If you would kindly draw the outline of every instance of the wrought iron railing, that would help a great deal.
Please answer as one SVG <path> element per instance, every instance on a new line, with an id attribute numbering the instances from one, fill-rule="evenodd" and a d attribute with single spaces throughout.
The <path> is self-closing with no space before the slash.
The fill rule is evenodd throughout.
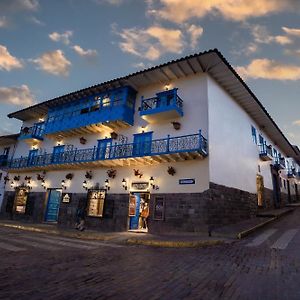
<path id="1" fill-rule="evenodd" d="M 169 108 L 175 107 L 182 111 L 183 105 L 183 101 L 177 94 L 177 89 L 172 90 L 159 93 L 158 93 L 156 97 L 145 99 L 142 100 L 141 109 L 141 113 L 148 111 L 154 110 L 160 108 L 166 108 L 171 107 Z"/>
<path id="2" fill-rule="evenodd" d="M 258 144 L 259 150 L 259 154 L 262 156 L 268 156 L 273 157 L 272 148 L 271 146 L 267 146 L 266 144 L 260 144 L 259 146 Z"/>
<path id="3" fill-rule="evenodd" d="M 276 166 L 284 169 L 286 166 L 285 159 L 282 157 L 275 157 L 274 160 L 275 167 Z"/>
<path id="4" fill-rule="evenodd" d="M 31 127 L 25 127 L 21 129 L 20 135 L 20 139 L 34 138 L 39 139 L 43 139 L 44 132 L 45 128 L 44 123 L 35 124 L 35 125 Z"/>
<path id="5" fill-rule="evenodd" d="M 148 142 L 110 145 L 100 148 L 95 147 L 86 149 L 76 149 L 56 154 L 46 154 L 29 157 L 24 157 L 12 159 L 8 164 L 8 168 L 13 169 L 36 167 L 40 167 L 52 165 L 97 161 L 130 158 L 148 156 L 152 156 L 164 154 L 169 154 L 185 152 L 191 152 L 196 151 L 205 156 L 208 154 L 208 147 L 207 140 L 202 136 L 201 131 L 198 134 L 186 135 L 185 136 L 173 137 L 168 136 L 167 138 L 154 140 Z"/>

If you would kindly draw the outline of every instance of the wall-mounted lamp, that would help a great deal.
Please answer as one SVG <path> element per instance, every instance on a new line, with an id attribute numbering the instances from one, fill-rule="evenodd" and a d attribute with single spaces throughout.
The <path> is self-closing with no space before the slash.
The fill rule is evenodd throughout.
<path id="1" fill-rule="evenodd" d="M 109 180 L 107 178 L 105 181 L 105 188 L 108 190 L 110 190 Z"/>
<path id="2" fill-rule="evenodd" d="M 66 185 L 65 180 L 62 180 L 61 183 L 62 188 L 65 189 L 66 189 Z"/>
<path id="3" fill-rule="evenodd" d="M 122 186 L 126 191 L 127 189 L 127 183 L 125 179 L 123 178 L 122 182 Z"/>
<path id="4" fill-rule="evenodd" d="M 85 190 L 88 190 L 88 184 L 86 180 L 84 180 L 83 183 L 83 185 L 82 185 Z"/>
<path id="5" fill-rule="evenodd" d="M 154 184 L 154 179 L 152 175 L 149 180 L 149 182 L 152 188 L 156 190 L 160 189 L 159 188 L 159 186 Z"/>

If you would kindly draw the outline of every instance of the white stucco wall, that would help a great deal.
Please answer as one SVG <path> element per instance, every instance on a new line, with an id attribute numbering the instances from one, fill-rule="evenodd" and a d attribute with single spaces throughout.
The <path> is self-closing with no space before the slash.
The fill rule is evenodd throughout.
<path id="1" fill-rule="evenodd" d="M 184 116 L 174 119 L 165 120 L 155 124 L 149 124 L 140 117 L 138 109 L 141 105 L 141 97 L 148 98 L 154 97 L 156 93 L 164 90 L 164 84 L 159 84 L 148 86 L 139 90 L 136 99 L 135 126 L 125 129 L 116 130 L 118 134 L 128 137 L 128 143 L 133 142 L 133 134 L 151 131 L 153 131 L 152 139 L 166 138 L 168 134 L 172 137 L 193 134 L 197 134 L 201 128 L 203 136 L 208 137 L 208 117 L 207 94 L 207 82 L 206 75 L 201 75 L 197 74 L 189 77 L 173 81 L 169 83 L 169 88 L 178 87 L 178 94 L 183 101 L 183 106 Z M 207 159 L 172 163 L 166 163 L 150 166 L 137 166 L 117 168 L 117 177 L 111 181 L 111 193 L 124 193 L 121 182 L 124 177 L 130 186 L 131 181 L 148 181 L 152 175 L 155 179 L 155 184 L 159 185 L 159 190 L 151 191 L 154 193 L 186 193 L 201 192 L 207 189 L 209 185 L 209 176 L 208 157 Z M 49 171 L 46 176 L 46 180 L 48 187 L 60 187 L 60 183 L 67 173 L 74 173 L 74 179 L 70 182 L 69 192 L 84 192 L 82 185 L 84 178 L 85 171 L 92 169 L 84 166 L 82 171 L 78 170 Z M 108 130 L 97 134 L 83 134 L 88 143 L 83 145 L 79 143 L 79 138 L 83 135 L 64 138 L 61 142 L 66 145 L 69 144 L 74 146 L 74 148 L 81 149 L 91 148 L 97 145 L 97 140 L 110 136 L 110 131 Z M 57 139 L 46 138 L 37 145 L 41 153 L 52 153 L 53 147 L 57 145 Z M 28 156 L 29 151 L 33 146 L 22 140 L 18 142 L 15 158 Z M 93 169 L 94 177 L 91 184 L 98 182 L 102 186 L 107 176 L 106 172 L 108 168 Z M 39 172 L 28 172 L 21 175 L 22 179 L 26 175 L 30 176 L 34 179 L 33 184 L 33 191 L 44 191 L 36 180 L 36 174 Z M 177 181 L 181 178 L 195 178 L 196 184 L 191 185 L 179 185 Z M 133 175 L 133 169 L 139 169 L 144 175 L 140 180 Z M 168 166 L 172 166 L 177 170 L 175 176 L 172 176 L 167 173 Z M 177 121 L 181 123 L 181 129 L 176 131 L 173 127 L 171 121 Z M 39 120 L 31 120 L 22 126 L 30 126 Z M 8 190 L 11 190 L 10 185 L 7 186 Z"/>
<path id="2" fill-rule="evenodd" d="M 251 124 L 257 129 L 257 139 L 259 133 L 263 136 L 267 142 L 277 149 L 285 157 L 285 153 L 274 144 L 263 131 L 260 130 L 258 126 L 237 102 L 233 100 L 231 96 L 218 85 L 213 79 L 208 78 L 208 96 L 209 118 L 209 161 L 210 181 L 219 184 L 244 190 L 252 193 L 256 193 L 256 175 L 261 174 L 264 178 L 264 184 L 266 188 L 273 189 L 270 167 L 271 161 L 262 161 L 259 157 L 259 149 L 252 139 L 251 130 Z"/>

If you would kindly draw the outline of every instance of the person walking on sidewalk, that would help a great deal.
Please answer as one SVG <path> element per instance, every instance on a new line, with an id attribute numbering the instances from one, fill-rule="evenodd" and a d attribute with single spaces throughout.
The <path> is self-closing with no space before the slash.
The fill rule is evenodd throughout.
<path id="1" fill-rule="evenodd" d="M 80 231 L 83 231 L 85 228 L 85 208 L 83 204 L 84 203 L 80 203 L 77 209 L 76 216 L 76 223 L 75 228 Z"/>

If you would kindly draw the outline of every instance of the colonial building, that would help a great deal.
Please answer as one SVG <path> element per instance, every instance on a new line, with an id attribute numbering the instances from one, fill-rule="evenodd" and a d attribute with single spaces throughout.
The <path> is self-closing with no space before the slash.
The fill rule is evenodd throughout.
<path id="1" fill-rule="evenodd" d="M 204 231 L 209 227 L 236 222 L 255 215 L 258 209 L 279 207 L 298 200 L 299 148 L 292 146 L 254 94 L 217 49 L 189 56 L 46 101 L 10 114 L 9 117 L 24 121 L 13 157 L 7 161 L 8 180 L 1 212 L 2 216 L 38 222 L 56 222 L 63 225 L 74 226 L 78 208 L 86 209 L 86 223 L 88 227 L 103 230 L 139 230 L 153 232 L 192 231 Z"/>

